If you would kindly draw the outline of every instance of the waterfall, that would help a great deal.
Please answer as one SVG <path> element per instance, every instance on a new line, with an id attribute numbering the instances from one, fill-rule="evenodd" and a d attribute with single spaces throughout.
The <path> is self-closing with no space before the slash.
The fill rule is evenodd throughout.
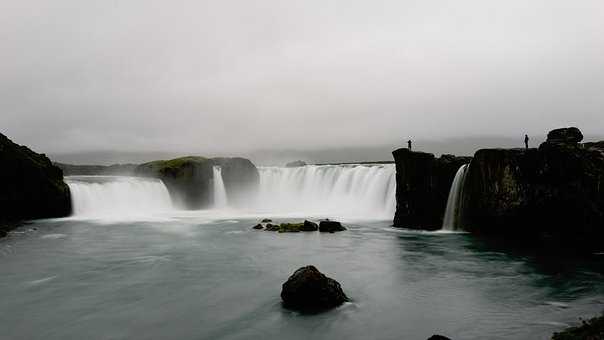
<path id="1" fill-rule="evenodd" d="M 375 219 L 391 219 L 394 214 L 396 204 L 395 199 L 395 169 L 393 164 L 372 164 L 368 165 L 311 165 L 294 168 L 272 167 L 260 167 L 260 187 L 258 195 L 253 203 L 255 209 L 268 212 L 291 213 Z"/>
<path id="2" fill-rule="evenodd" d="M 459 223 L 461 214 L 461 206 L 460 206 L 463 193 L 463 186 L 465 179 L 467 171 L 468 164 L 465 164 L 460 167 L 456 173 L 449 193 L 444 217 L 442 229 L 447 230 L 455 230 L 459 227 Z"/>
<path id="3" fill-rule="evenodd" d="M 214 202 L 214 208 L 223 208 L 227 206 L 227 196 L 222 176 L 221 169 L 219 166 L 214 166 L 213 171 L 213 180 Z"/>
<path id="4" fill-rule="evenodd" d="M 65 178 L 71 192 L 73 211 L 74 216 L 99 217 L 123 216 L 154 213 L 167 211 L 172 209 L 171 199 L 168 190 L 160 180 L 155 179 L 120 176 L 69 176 Z"/>

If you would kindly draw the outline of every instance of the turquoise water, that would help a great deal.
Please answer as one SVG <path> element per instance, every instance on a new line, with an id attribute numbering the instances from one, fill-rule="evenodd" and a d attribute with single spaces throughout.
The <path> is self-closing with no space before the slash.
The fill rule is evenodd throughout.
<path id="1" fill-rule="evenodd" d="M 579 259 L 540 257 L 499 244 L 492 244 L 467 234 L 414 232 L 392 229 L 387 221 L 347 221 L 349 231 L 333 234 L 307 233 L 283 234 L 251 230 L 258 217 L 215 219 L 209 214 L 169 216 L 148 221 L 77 220 L 73 219 L 41 221 L 22 227 L 0 242 L 0 290 L 0 324 L 2 339 L 425 339 L 436 332 L 457 339 L 548 339 L 552 333 L 602 310 L 604 305 L 603 258 L 599 256 Z M 282 284 L 296 268 L 311 263 L 339 282 L 352 301 L 332 311 L 316 315 L 302 315 L 282 308 L 279 295 Z"/>

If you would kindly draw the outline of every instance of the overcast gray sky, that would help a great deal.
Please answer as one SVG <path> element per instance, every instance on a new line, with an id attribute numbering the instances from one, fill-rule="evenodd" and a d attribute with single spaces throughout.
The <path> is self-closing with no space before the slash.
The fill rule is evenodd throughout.
<path id="1" fill-rule="evenodd" d="M 196 150 L 212 152 L 274 148 L 309 148 L 383 144 L 406 138 L 437 139 L 460 136 L 542 134 L 555 126 L 578 125 L 587 135 L 604 133 L 604 0 L 429 0 L 363 1 L 341 0 L 196 1 L 0 0 L 0 130 L 17 142 L 50 153 L 116 149 L 127 150 Z"/>

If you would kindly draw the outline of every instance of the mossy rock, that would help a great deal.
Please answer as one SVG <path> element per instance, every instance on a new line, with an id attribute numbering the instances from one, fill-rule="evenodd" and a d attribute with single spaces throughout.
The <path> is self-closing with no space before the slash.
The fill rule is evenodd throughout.
<path id="1" fill-rule="evenodd" d="M 204 157 L 196 156 L 188 156 L 169 160 L 159 160 L 146 163 L 139 165 L 135 170 L 135 174 L 141 176 L 157 178 L 163 181 L 169 191 L 173 204 L 180 208 L 192 210 L 210 207 L 213 203 L 213 170 L 214 162 Z"/>

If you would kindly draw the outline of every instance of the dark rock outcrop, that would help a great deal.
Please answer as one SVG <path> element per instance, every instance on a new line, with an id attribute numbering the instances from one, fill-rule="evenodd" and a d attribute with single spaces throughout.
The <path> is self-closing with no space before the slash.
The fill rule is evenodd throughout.
<path id="1" fill-rule="evenodd" d="M 284 306 L 288 308 L 304 311 L 311 312 L 324 310 L 336 307 L 349 300 L 343 291 L 339 283 L 323 274 L 316 268 L 310 265 L 297 269 L 282 286 L 281 296 Z"/>
<path id="2" fill-rule="evenodd" d="M 138 166 L 135 170 L 135 175 L 157 178 L 162 180 L 166 186 L 175 205 L 180 208 L 194 210 L 209 207 L 213 202 L 213 189 L 212 185 L 213 175 L 213 161 L 203 157 L 190 156 L 169 160 L 162 160 L 145 163 Z"/>
<path id="3" fill-rule="evenodd" d="M 107 166 L 99 165 L 76 165 L 60 163 L 54 163 L 54 165 L 62 169 L 65 176 L 71 176 L 102 175 L 110 175 L 115 176 L 120 175 L 125 176 L 134 174 L 137 164 L 115 164 Z"/>
<path id="4" fill-rule="evenodd" d="M 236 158 L 217 158 L 213 159 L 215 164 L 221 166 L 221 172 L 226 192 L 229 205 L 234 206 L 246 206 L 248 203 L 250 198 L 257 193 L 259 186 L 259 172 L 255 165 L 248 159 L 235 157 Z"/>
<path id="5" fill-rule="evenodd" d="M 323 220 L 319 222 L 319 231 L 322 232 L 328 232 L 332 233 L 346 230 L 346 228 L 342 226 L 340 222 L 337 221 Z"/>
<path id="6" fill-rule="evenodd" d="M 294 167 L 302 167 L 307 165 L 307 163 L 303 161 L 299 160 L 291 162 L 290 162 L 285 165 L 285 167 L 291 168 Z"/>
<path id="7" fill-rule="evenodd" d="M 604 340 L 604 315 L 593 318 L 586 321 L 582 321 L 581 325 L 569 328 L 561 332 L 555 333 L 552 338 L 552 340 Z"/>
<path id="8" fill-rule="evenodd" d="M 575 127 L 570 127 L 564 128 L 555 129 L 549 132 L 547 136 L 547 142 L 550 143 L 576 144 L 583 140 L 583 135 L 579 129 Z"/>
<path id="9" fill-rule="evenodd" d="M 305 220 L 303 225 L 302 228 L 303 231 L 316 231 L 320 228 L 319 227 L 316 223 L 306 220 Z"/>
<path id="10" fill-rule="evenodd" d="M 427 339 L 430 340 L 451 340 L 450 338 L 440 335 L 434 335 Z"/>
<path id="11" fill-rule="evenodd" d="M 604 149 L 598 148 L 598 142 L 586 147 L 576 142 L 581 139 L 580 131 L 571 128 L 554 130 L 548 134 L 548 140 L 537 149 L 484 149 L 477 151 L 468 170 L 464 187 L 463 208 L 463 228 L 475 233 L 508 235 L 509 240 L 536 240 L 538 245 L 552 245 L 562 249 L 579 249 L 583 251 L 601 251 L 604 247 Z"/>
<path id="12" fill-rule="evenodd" d="M 12 225 L 11 221 L 40 218 L 61 217 L 69 215 L 71 211 L 71 200 L 69 188 L 64 182 L 62 170 L 52 164 L 50 160 L 43 154 L 36 153 L 26 147 L 15 144 L 0 133 L 0 225 Z"/>
<path id="13" fill-rule="evenodd" d="M 216 158 L 210 159 L 197 156 L 189 156 L 170 160 L 160 160 L 141 164 L 135 168 L 134 175 L 161 179 L 169 190 L 173 203 L 180 208 L 192 210 L 210 207 L 213 203 L 213 187 L 214 175 L 213 166 L 221 166 L 221 173 L 229 205 L 235 206 L 244 204 L 257 190 L 259 185 L 259 171 L 252 162 L 243 158 Z"/>
<path id="14" fill-rule="evenodd" d="M 439 158 L 435 158 L 433 154 L 421 152 L 415 152 L 404 148 L 393 151 L 396 167 L 396 211 L 394 219 L 394 227 L 435 230 L 441 228 L 445 211 L 448 195 L 455 175 L 461 166 L 470 162 L 471 157 L 458 157 L 451 155 L 443 155 Z"/>
<path id="15" fill-rule="evenodd" d="M 254 226 L 253 229 L 260 230 L 264 229 L 264 226 L 262 224 L 258 224 Z"/>

